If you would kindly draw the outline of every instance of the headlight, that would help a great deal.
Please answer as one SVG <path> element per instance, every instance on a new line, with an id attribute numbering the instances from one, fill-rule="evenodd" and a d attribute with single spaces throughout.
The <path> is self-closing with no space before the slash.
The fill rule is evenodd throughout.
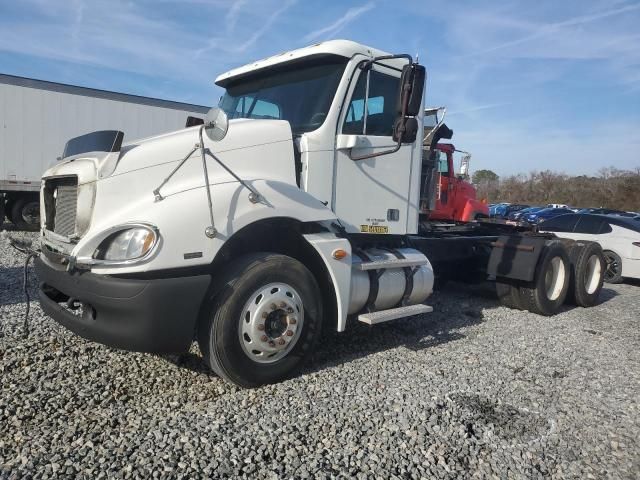
<path id="1" fill-rule="evenodd" d="M 116 232 L 105 239 L 94 253 L 93 257 L 98 260 L 115 261 L 136 260 L 148 254 L 157 242 L 157 235 L 152 229 L 144 227 L 134 227 Z"/>

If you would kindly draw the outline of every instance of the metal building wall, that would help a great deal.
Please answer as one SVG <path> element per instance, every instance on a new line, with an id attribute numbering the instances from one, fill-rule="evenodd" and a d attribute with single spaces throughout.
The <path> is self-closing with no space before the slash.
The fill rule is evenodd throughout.
<path id="1" fill-rule="evenodd" d="M 178 110 L 174 103 L 171 108 L 130 102 L 119 99 L 97 98 L 92 96 L 0 83 L 0 184 L 10 181 L 24 182 L 31 181 L 37 185 L 43 172 L 61 155 L 66 141 L 76 136 L 98 130 L 111 129 L 125 131 L 125 142 L 183 128 L 188 114 L 203 117 L 203 107 L 193 106 L 193 110 Z M 113 93 L 121 98 L 127 96 Z M 131 97 L 135 100 L 141 97 Z"/>

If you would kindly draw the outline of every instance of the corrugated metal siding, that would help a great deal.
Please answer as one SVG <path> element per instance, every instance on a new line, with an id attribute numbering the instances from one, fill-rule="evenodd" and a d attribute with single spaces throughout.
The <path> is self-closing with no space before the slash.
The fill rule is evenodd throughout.
<path id="1" fill-rule="evenodd" d="M 68 139 L 97 130 L 120 130 L 125 132 L 125 142 L 183 128 L 188 114 L 203 117 L 202 108 L 192 111 L 126 102 L 121 101 L 0 83 L 0 180 L 31 181 L 38 182 L 42 174 L 62 153 L 65 144 Z"/>

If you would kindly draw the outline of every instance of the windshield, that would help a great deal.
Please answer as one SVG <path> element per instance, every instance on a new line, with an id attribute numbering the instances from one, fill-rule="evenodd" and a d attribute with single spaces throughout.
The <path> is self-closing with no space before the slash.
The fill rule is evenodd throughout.
<path id="1" fill-rule="evenodd" d="M 229 118 L 280 119 L 289 121 L 294 135 L 314 130 L 321 126 L 326 117 L 348 59 L 335 56 L 326 57 L 285 65 L 278 69 L 268 71 L 238 80 L 228 85 L 225 95 L 221 98 L 219 106 L 226 112 Z"/>

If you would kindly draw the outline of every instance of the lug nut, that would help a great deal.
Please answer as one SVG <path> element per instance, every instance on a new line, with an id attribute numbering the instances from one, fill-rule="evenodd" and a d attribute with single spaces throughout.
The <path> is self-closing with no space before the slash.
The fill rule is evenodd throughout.
<path id="1" fill-rule="evenodd" d="M 295 318 L 291 317 L 290 319 L 289 317 L 289 324 L 294 325 L 298 322 L 297 321 Z"/>
<path id="2" fill-rule="evenodd" d="M 294 311 L 292 307 L 288 307 L 287 309 L 287 313 L 293 313 Z"/>
<path id="3" fill-rule="evenodd" d="M 275 342 L 273 341 L 269 341 L 269 345 L 272 347 L 276 346 L 275 345 Z"/>
<path id="4" fill-rule="evenodd" d="M 279 345 L 283 345 L 285 344 L 285 340 L 281 338 L 278 341 Z"/>
<path id="5" fill-rule="evenodd" d="M 268 337 L 266 335 L 262 335 L 264 336 L 261 336 L 261 340 L 264 342 L 267 342 L 268 341 Z"/>
<path id="6" fill-rule="evenodd" d="M 264 319 L 266 319 L 268 316 L 267 312 L 263 312 L 261 316 Z"/>
<path id="7" fill-rule="evenodd" d="M 294 332 L 291 330 L 287 330 L 286 333 L 286 335 L 290 337 L 293 336 Z"/>
<path id="8" fill-rule="evenodd" d="M 271 310 L 275 310 L 277 307 L 275 303 L 272 303 L 270 306 Z"/>
<path id="9" fill-rule="evenodd" d="M 259 331 L 263 331 L 265 330 L 265 326 L 263 324 L 259 324 L 257 327 L 257 328 Z"/>
<path id="10" fill-rule="evenodd" d="M 286 303 L 284 302 L 280 302 L 279 306 L 281 307 L 279 308 L 284 308 L 286 307 Z"/>

